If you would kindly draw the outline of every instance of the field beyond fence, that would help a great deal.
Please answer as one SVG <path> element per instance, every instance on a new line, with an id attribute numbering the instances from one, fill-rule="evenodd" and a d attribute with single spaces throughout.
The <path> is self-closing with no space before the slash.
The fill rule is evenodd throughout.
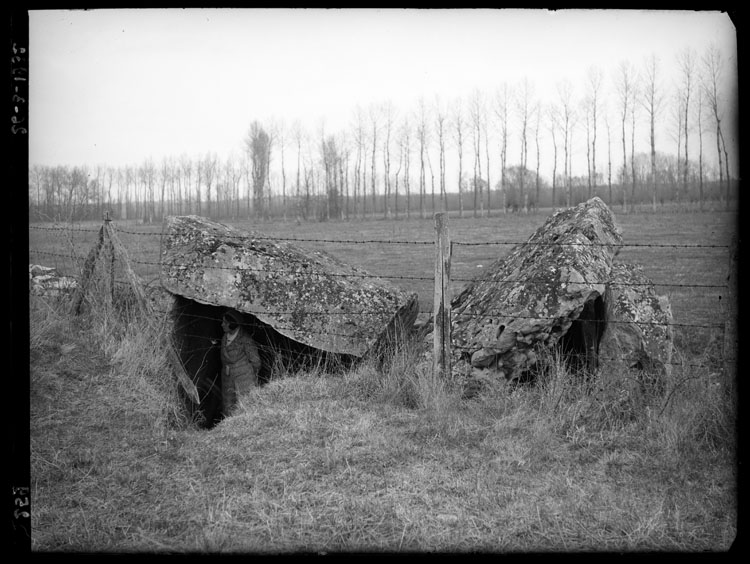
<path id="1" fill-rule="evenodd" d="M 726 343 L 736 339 L 728 297 L 732 242 L 738 232 L 736 212 L 695 212 L 615 215 L 624 239 L 617 260 L 642 265 L 658 293 L 669 297 L 674 317 L 675 352 L 671 379 L 663 396 L 646 396 L 615 374 L 602 375 L 598 394 L 587 395 L 554 358 L 548 379 L 529 389 L 491 389 L 479 399 L 464 401 L 449 380 L 437 383 L 425 367 L 419 344 L 391 362 L 386 374 L 364 365 L 336 377 L 320 373 L 282 374 L 252 394 L 245 411 L 204 432 L 179 419 L 175 387 L 153 337 L 158 323 L 108 318 L 93 310 L 73 318 L 59 300 L 31 296 L 31 444 L 33 549 L 40 551 L 256 552 L 339 551 L 553 551 L 728 550 L 736 536 L 736 385 L 726 368 L 737 363 Z M 230 224 L 306 248 L 322 250 L 416 295 L 424 317 L 432 313 L 435 228 L 431 219 L 307 223 L 238 221 Z M 450 218 L 453 295 L 543 224 L 547 214 L 505 215 L 489 218 Z M 55 267 L 61 275 L 79 278 L 101 223 L 29 225 L 29 263 Z M 111 222 L 147 290 L 158 288 L 161 226 Z"/>

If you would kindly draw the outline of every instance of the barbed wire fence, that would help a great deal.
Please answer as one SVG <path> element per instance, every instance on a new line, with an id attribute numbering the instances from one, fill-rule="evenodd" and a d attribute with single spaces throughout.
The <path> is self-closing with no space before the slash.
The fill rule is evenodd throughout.
<path id="1" fill-rule="evenodd" d="M 420 303 L 424 303 L 428 287 L 432 285 L 433 298 L 431 307 L 420 313 L 433 323 L 433 361 L 435 369 L 441 371 L 450 370 L 451 345 L 450 338 L 450 317 L 451 286 L 473 282 L 477 277 L 451 276 L 451 258 L 464 250 L 483 246 L 507 248 L 523 245 L 561 245 L 557 243 L 522 241 L 450 241 L 446 221 L 443 230 L 437 225 L 440 214 L 436 214 L 436 240 L 303 238 L 253 235 L 254 239 L 314 246 L 323 250 L 329 245 L 359 246 L 368 247 L 379 245 L 414 248 L 423 258 L 431 247 L 435 256 L 433 273 L 416 275 L 388 272 L 373 273 L 365 272 L 338 274 L 310 271 L 307 276 L 338 276 L 368 280 L 387 280 L 408 291 L 416 285 L 421 286 Z M 723 307 L 718 320 L 702 319 L 670 323 L 671 327 L 684 330 L 707 331 L 711 340 L 721 343 L 719 357 L 727 374 L 735 375 L 738 348 L 736 311 L 737 295 L 737 241 L 730 244 L 624 243 L 615 246 L 620 248 L 651 249 L 666 253 L 682 249 L 707 253 L 723 253 L 726 267 L 725 280 L 721 283 L 706 283 L 675 281 L 653 282 L 654 287 L 704 292 L 716 292 Z M 29 263 L 55 267 L 59 274 L 83 283 L 86 275 L 86 261 L 97 238 L 101 236 L 101 228 L 64 225 L 29 225 L 29 230 L 38 236 L 30 239 Z M 146 287 L 158 285 L 160 268 L 160 242 L 163 232 L 136 230 L 120 226 L 106 218 L 105 222 L 118 236 L 127 250 L 128 260 L 133 271 L 137 272 Z M 303 311 L 295 309 L 294 315 L 334 316 L 343 314 L 339 312 Z M 508 312 L 490 311 L 479 314 L 462 312 L 462 316 L 501 316 Z M 112 278 L 112 285 L 133 285 L 133 278 Z M 513 312 L 515 318 L 550 320 L 554 318 L 537 315 L 519 315 Z M 665 325 L 664 323 L 610 320 L 612 324 L 629 323 Z M 536 283 L 535 279 L 496 280 L 498 283 L 511 282 Z M 216 318 L 189 313 L 193 317 L 216 323 Z M 291 311 L 268 311 L 267 315 L 290 315 Z M 248 269 L 270 274 L 289 270 Z M 613 284 L 610 280 L 583 281 L 590 284 Z M 373 315 L 382 312 L 368 311 L 364 306 L 359 315 Z M 691 366 L 681 358 L 670 362 L 681 366 Z M 621 285 L 642 286 L 643 282 L 616 282 Z M 157 309 L 156 313 L 167 315 L 170 311 Z"/>

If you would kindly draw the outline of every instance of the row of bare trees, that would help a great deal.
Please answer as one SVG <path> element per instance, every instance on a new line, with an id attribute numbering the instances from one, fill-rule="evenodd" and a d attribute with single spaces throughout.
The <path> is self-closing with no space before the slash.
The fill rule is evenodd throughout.
<path id="1" fill-rule="evenodd" d="M 723 119 L 730 106 L 722 90 L 724 63 L 720 49 L 711 46 L 700 57 L 689 47 L 679 52 L 672 65 L 673 84 L 665 85 L 663 63 L 651 55 L 640 68 L 623 61 L 607 75 L 598 67 L 589 68 L 579 95 L 570 81 L 560 81 L 551 100 L 536 97 L 534 82 L 526 78 L 516 85 L 503 84 L 490 95 L 475 89 L 467 100 L 420 99 L 414 110 L 402 113 L 390 102 L 354 109 L 350 127 L 332 134 L 322 122 L 312 134 L 297 121 L 288 126 L 282 122 L 251 122 L 240 152 L 222 159 L 212 152 L 199 157 L 148 159 L 138 166 L 112 167 L 30 167 L 29 198 L 32 220 L 78 220 L 99 217 L 105 208 L 122 219 L 159 220 L 166 214 L 195 213 L 212 217 L 291 217 L 302 220 L 377 216 L 426 217 L 428 211 L 453 209 L 463 216 L 469 204 L 474 216 L 542 205 L 570 205 L 596 194 L 624 206 L 646 201 L 683 200 L 721 196 L 730 203 L 730 166 Z M 715 136 L 716 151 L 710 159 L 704 140 Z M 657 150 L 657 136 L 661 144 L 674 143 L 674 153 Z M 635 149 L 644 139 L 648 139 L 648 151 Z M 613 153 L 621 150 L 621 164 L 615 164 Z"/>

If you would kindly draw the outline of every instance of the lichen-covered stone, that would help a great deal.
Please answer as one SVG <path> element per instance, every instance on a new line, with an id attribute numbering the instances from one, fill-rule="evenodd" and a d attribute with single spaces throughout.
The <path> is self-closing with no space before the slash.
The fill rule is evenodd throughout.
<path id="1" fill-rule="evenodd" d="M 611 211 L 600 198 L 596 197 L 577 206 L 554 213 L 524 244 L 515 246 L 508 256 L 497 261 L 488 267 L 481 277 L 467 285 L 452 301 L 453 315 L 452 338 L 456 360 L 469 360 L 475 368 L 491 368 L 511 379 L 517 379 L 537 362 L 535 349 L 539 346 L 550 348 L 556 345 L 582 313 L 587 303 L 606 296 L 607 284 L 614 259 L 622 241 L 621 234 Z"/>
<path id="2" fill-rule="evenodd" d="M 417 294 L 408 294 L 358 268 L 349 265 L 322 251 L 301 249 L 290 244 L 272 240 L 257 232 L 243 231 L 196 216 L 170 216 L 165 221 L 160 254 L 161 262 L 161 284 L 170 292 L 204 304 L 228 307 L 251 314 L 283 335 L 299 342 L 325 351 L 362 357 L 400 327 L 412 327 L 418 311 Z"/>
<path id="3" fill-rule="evenodd" d="M 668 297 L 657 295 L 652 281 L 645 276 L 642 266 L 632 264 L 614 263 L 611 275 L 607 329 L 600 344 L 600 354 L 603 360 L 625 365 L 625 367 L 670 374 L 673 348 L 672 312 Z"/>
<path id="4" fill-rule="evenodd" d="M 56 268 L 29 264 L 30 293 L 35 295 L 46 296 L 58 296 L 71 293 L 77 288 L 77 281 L 73 278 L 60 275 Z"/>

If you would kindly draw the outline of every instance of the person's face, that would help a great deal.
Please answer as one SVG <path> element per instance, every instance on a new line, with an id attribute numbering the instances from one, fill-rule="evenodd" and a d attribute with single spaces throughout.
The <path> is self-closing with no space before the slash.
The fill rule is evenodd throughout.
<path id="1" fill-rule="evenodd" d="M 222 321 L 221 326 L 224 332 L 227 333 L 230 331 L 229 326 L 229 324 L 227 320 L 223 318 Z"/>

